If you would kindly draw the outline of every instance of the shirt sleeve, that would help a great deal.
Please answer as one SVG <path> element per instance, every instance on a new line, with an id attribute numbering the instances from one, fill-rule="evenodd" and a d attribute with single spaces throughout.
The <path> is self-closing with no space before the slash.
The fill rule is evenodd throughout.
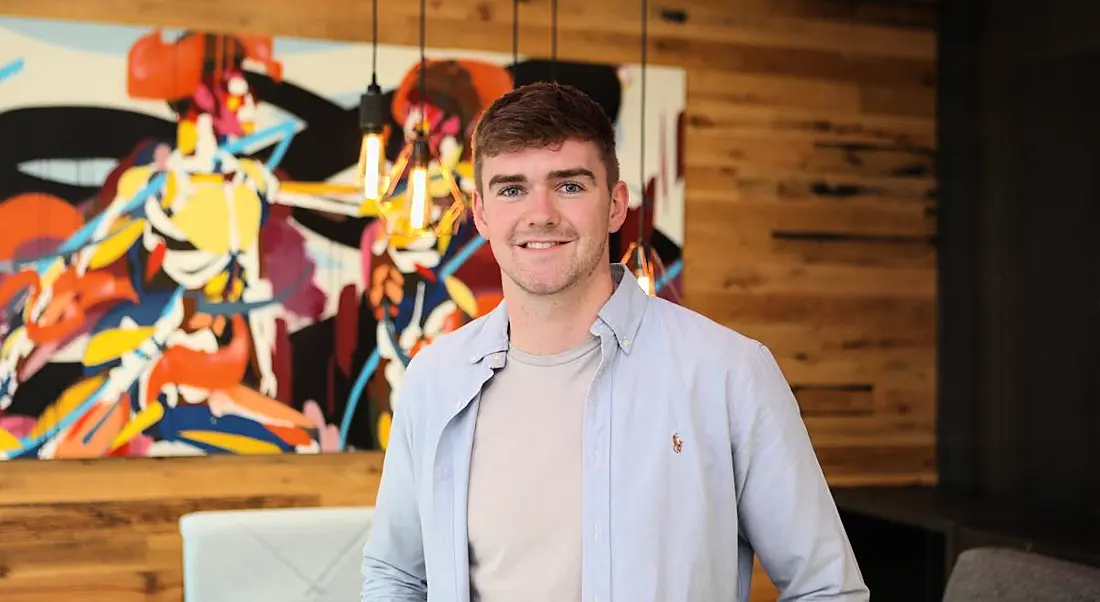
<path id="1" fill-rule="evenodd" d="M 385 454 L 373 524 L 363 554 L 362 570 L 364 579 L 361 602 L 424 602 L 428 599 L 424 552 L 414 466 L 413 421 L 410 416 L 418 400 L 412 399 L 417 388 L 411 364 L 394 410 L 390 436 Z"/>
<path id="2" fill-rule="evenodd" d="M 781 592 L 780 601 L 824 601 L 863 602 L 869 600 L 869 594 L 791 389 L 769 349 L 759 343 L 757 348 L 748 354 L 743 367 L 732 372 L 741 375 L 730 383 L 730 414 L 739 521 L 742 536 L 759 558 L 766 573 Z"/>

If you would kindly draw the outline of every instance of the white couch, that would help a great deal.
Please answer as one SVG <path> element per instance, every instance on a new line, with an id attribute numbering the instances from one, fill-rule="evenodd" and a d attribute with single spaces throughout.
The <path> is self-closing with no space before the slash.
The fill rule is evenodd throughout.
<path id="1" fill-rule="evenodd" d="M 179 525 L 183 541 L 183 570 L 184 602 L 352 602 L 360 599 L 362 549 L 372 524 L 374 509 L 370 507 L 312 507 L 307 508 L 201 511 L 182 516 Z"/>

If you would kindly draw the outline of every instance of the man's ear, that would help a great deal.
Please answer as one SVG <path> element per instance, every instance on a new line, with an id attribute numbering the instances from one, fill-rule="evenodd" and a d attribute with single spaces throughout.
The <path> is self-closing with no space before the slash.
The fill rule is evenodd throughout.
<path id="1" fill-rule="evenodd" d="M 484 204 L 483 199 L 479 191 L 475 190 L 472 196 L 472 209 L 475 226 L 480 236 L 486 239 L 488 238 L 488 228 L 484 213 Z"/>
<path id="2" fill-rule="evenodd" d="M 627 216 L 630 195 L 626 183 L 620 180 L 613 187 L 611 191 L 611 201 L 609 209 L 609 233 L 617 232 L 622 226 Z"/>

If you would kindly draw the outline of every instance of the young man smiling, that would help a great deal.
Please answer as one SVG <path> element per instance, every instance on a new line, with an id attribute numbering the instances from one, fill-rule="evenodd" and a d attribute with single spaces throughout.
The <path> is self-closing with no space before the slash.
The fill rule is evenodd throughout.
<path id="1" fill-rule="evenodd" d="M 395 412 L 370 539 L 364 551 L 363 601 L 516 602 L 730 602 L 747 600 L 754 552 L 786 600 L 864 601 L 870 598 L 789 387 L 768 348 L 685 308 L 646 295 L 623 265 L 609 264 L 608 237 L 623 225 L 629 193 L 619 178 L 613 127 L 603 110 L 582 92 L 568 86 L 540 83 L 518 88 L 495 101 L 479 120 L 473 139 L 475 170 L 474 220 L 501 268 L 504 301 L 490 313 L 421 350 L 409 366 Z"/>

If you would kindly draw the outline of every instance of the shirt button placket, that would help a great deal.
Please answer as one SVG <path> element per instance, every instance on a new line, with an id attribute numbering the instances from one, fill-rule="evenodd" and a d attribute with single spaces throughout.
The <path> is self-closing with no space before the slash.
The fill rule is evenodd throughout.
<path id="1" fill-rule="evenodd" d="M 609 382 L 617 348 L 614 338 L 604 336 L 603 347 L 605 362 L 598 373 L 595 385 L 592 389 L 592 419 L 588 426 L 592 429 L 589 439 L 594 443 L 591 452 L 592 468 L 589 482 L 592 488 L 590 497 L 592 522 L 590 533 L 590 540 L 593 551 L 591 557 L 594 562 L 586 568 L 592 571 L 591 601 L 608 600 L 611 585 L 610 544 L 607 531 L 610 525 L 609 504 L 610 469 L 608 444 L 610 433 L 611 404 Z"/>

